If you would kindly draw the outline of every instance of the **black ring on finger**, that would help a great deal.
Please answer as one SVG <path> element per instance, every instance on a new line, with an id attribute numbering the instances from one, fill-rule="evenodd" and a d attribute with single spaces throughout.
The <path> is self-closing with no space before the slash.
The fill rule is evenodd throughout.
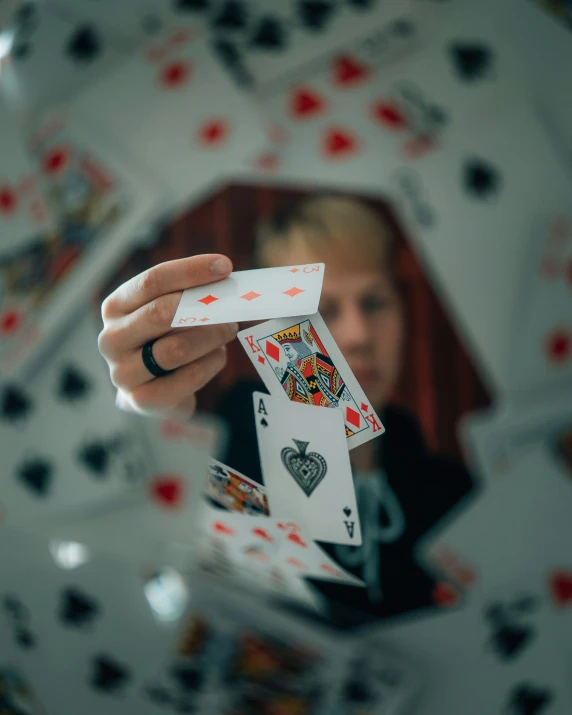
<path id="1" fill-rule="evenodd" d="M 157 339 L 147 342 L 142 348 L 142 360 L 146 368 L 153 377 L 163 377 L 174 372 L 174 369 L 166 370 L 160 367 L 153 356 L 152 347 L 156 340 Z"/>

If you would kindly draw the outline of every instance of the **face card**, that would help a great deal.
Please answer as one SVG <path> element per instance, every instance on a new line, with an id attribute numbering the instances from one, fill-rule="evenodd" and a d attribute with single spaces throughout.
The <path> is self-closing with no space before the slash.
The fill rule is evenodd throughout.
<path id="1" fill-rule="evenodd" d="M 421 557 L 448 576 L 464 589 L 496 587 L 505 579 L 516 578 L 533 564 L 543 565 L 554 573 L 569 561 L 568 544 L 572 536 L 569 514 L 572 503 L 572 483 L 567 472 L 557 462 L 554 454 L 542 448 L 530 448 L 513 457 L 509 466 L 495 484 L 486 488 L 471 502 L 461 505 L 429 535 L 420 548 Z"/>
<path id="2" fill-rule="evenodd" d="M 263 320 L 263 319 L 315 313 L 318 308 L 325 266 L 321 263 L 313 265 L 289 266 L 234 272 L 227 278 L 215 284 L 184 290 L 171 327 L 183 327 L 207 325 L 226 322 Z"/>
<path id="3" fill-rule="evenodd" d="M 73 120 L 63 111 L 49 116 L 36 130 L 31 139 L 32 152 L 42 170 L 48 194 L 59 216 L 58 229 L 51 233 L 45 232 L 29 245 L 0 257 L 0 279 L 4 287 L 0 297 L 0 368 L 5 375 L 23 375 L 53 334 L 79 313 L 87 295 L 98 287 L 103 277 L 127 255 L 138 232 L 155 213 L 157 202 L 156 188 L 143 178 L 123 156 L 122 152 L 109 145 L 82 119 Z"/>
<path id="4" fill-rule="evenodd" d="M 0 99 L 0 136 L 2 140 L 2 165 L 0 171 L 0 229 L 2 237 L 0 244 L 0 258 L 15 251 L 23 249 L 36 241 L 40 235 L 54 230 L 55 224 L 55 214 L 47 199 L 43 177 L 26 147 L 24 134 L 19 130 L 17 119 L 12 112 L 12 108 Z"/>
<path id="5" fill-rule="evenodd" d="M 308 316 L 303 316 L 292 319 L 273 320 L 239 332 L 238 338 L 271 394 L 279 399 L 305 405 L 339 409 L 343 416 L 348 448 L 353 448 L 384 433 L 384 427 L 337 346 L 319 313 Z"/>
<path id="6" fill-rule="evenodd" d="M 348 450 L 345 440 L 342 415 L 336 410 L 319 410 L 306 405 L 289 404 L 262 393 L 254 392 L 253 397 L 259 450 L 263 474 L 273 517 L 300 519 L 308 525 L 313 539 L 329 542 L 361 545 L 361 532 Z"/>
<path id="7" fill-rule="evenodd" d="M 231 592 L 219 581 L 202 577 L 197 581 L 178 644 L 160 672 L 146 682 L 144 689 L 145 700 L 178 711 L 185 706 L 198 712 L 225 712 L 242 713 L 290 711 L 313 715 L 335 711 L 334 684 L 345 668 L 345 663 L 355 648 L 355 640 L 343 633 L 336 639 L 332 633 L 316 624 L 303 621 L 260 598 L 236 589 Z"/>
<path id="8" fill-rule="evenodd" d="M 247 514 L 269 516 L 268 500 L 265 488 L 260 484 L 216 460 L 210 459 L 205 494 L 222 506 L 231 511 Z"/>
<path id="9" fill-rule="evenodd" d="M 213 55 L 207 40 L 186 25 L 180 25 L 162 34 L 144 48 L 117 65 L 115 71 L 91 84 L 75 98 L 71 109 L 91 118 L 107 136 L 116 138 L 127 153 L 136 158 L 144 171 L 161 183 L 165 190 L 166 210 L 175 209 L 200 196 L 260 144 L 260 126 L 257 113 L 248 98 L 235 87 Z M 129 87 L 129 101 L 125 100 L 125 87 Z"/>

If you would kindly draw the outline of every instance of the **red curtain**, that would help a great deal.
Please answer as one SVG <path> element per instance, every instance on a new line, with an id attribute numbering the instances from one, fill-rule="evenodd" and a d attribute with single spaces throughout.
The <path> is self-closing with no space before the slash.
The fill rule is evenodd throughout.
<path id="1" fill-rule="evenodd" d="M 392 223 L 399 238 L 398 269 L 408 320 L 408 332 L 401 378 L 393 400 L 409 409 L 419 418 L 430 447 L 445 453 L 461 456 L 456 436 L 456 425 L 462 414 L 488 406 L 489 398 L 462 343 L 452 327 L 444 308 L 437 299 L 423 270 L 387 203 L 381 200 L 364 199 Z M 307 193 L 291 189 L 236 185 L 229 185 L 200 205 L 182 215 L 163 231 L 154 245 L 135 251 L 103 290 L 100 297 L 104 297 L 122 282 L 157 263 L 200 253 L 215 252 L 230 255 L 236 270 L 252 268 L 251 256 L 254 232 L 259 221 L 280 204 Z M 235 342 L 230 347 L 228 364 L 223 373 L 203 390 L 199 398 L 199 408 L 210 410 L 221 392 L 241 377 L 255 377 L 255 371 L 239 344 Z"/>

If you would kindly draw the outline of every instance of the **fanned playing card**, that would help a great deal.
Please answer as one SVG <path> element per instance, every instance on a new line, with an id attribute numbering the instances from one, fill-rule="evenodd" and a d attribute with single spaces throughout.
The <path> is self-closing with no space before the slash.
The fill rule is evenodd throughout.
<path id="1" fill-rule="evenodd" d="M 353 448 L 384 433 L 383 425 L 336 344 L 319 313 L 292 318 L 272 320 L 244 330 L 238 333 L 239 340 L 270 393 L 280 400 L 332 409 L 337 408 L 343 415 L 348 447 Z"/>
<path id="2" fill-rule="evenodd" d="M 250 321 L 297 315 L 312 314 L 317 311 L 321 292 L 325 267 L 323 263 L 305 265 L 277 267 L 234 272 L 227 278 L 214 284 L 195 287 L 184 291 L 170 327 L 186 327 L 238 321 Z"/>
<path id="3" fill-rule="evenodd" d="M 313 539 L 336 543 L 358 545 L 362 542 L 360 524 L 342 414 L 337 410 L 320 409 L 314 406 L 289 403 L 263 393 L 254 392 L 253 397 L 258 443 L 264 481 L 268 494 L 271 517 L 298 518 L 307 525 Z"/>

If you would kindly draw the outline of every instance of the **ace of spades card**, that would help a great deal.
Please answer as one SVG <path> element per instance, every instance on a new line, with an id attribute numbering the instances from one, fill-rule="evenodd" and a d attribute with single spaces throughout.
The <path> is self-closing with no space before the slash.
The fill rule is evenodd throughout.
<path id="1" fill-rule="evenodd" d="M 289 403 L 264 393 L 254 392 L 253 396 L 259 452 L 272 517 L 299 518 L 307 525 L 313 540 L 354 545 L 362 544 L 361 531 L 354 487 L 342 415 L 337 409 L 318 409 L 312 406 Z"/>
<path id="2" fill-rule="evenodd" d="M 272 320 L 239 332 L 237 336 L 250 359 L 271 394 L 285 401 L 332 409 L 337 408 L 343 415 L 348 447 L 353 448 L 383 434 L 384 427 L 339 349 L 319 313 L 293 318 Z"/>

